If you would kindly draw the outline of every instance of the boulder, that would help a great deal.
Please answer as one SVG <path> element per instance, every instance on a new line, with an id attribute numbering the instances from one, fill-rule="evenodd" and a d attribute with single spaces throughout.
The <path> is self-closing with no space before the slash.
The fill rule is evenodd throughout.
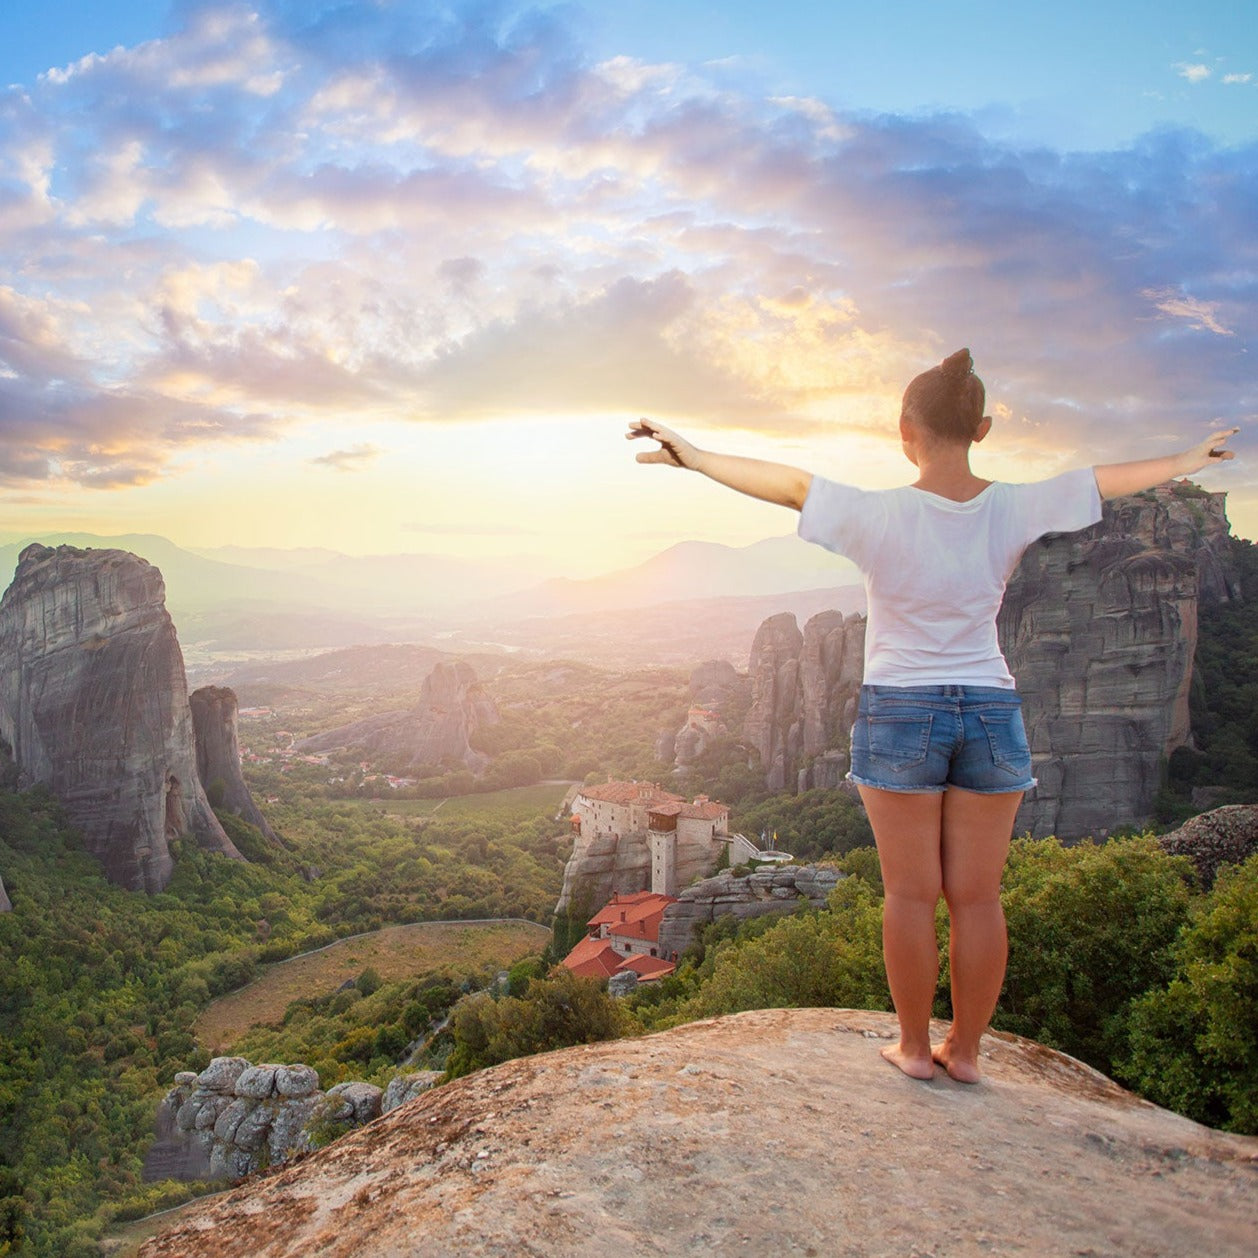
<path id="1" fill-rule="evenodd" d="M 1204 889 L 1212 887 L 1220 869 L 1227 865 L 1242 863 L 1258 851 L 1258 804 L 1224 806 L 1192 818 L 1176 830 L 1158 838 L 1159 844 L 1170 854 L 1187 856 L 1192 859 Z"/>
<path id="2" fill-rule="evenodd" d="M 244 1072 L 250 1068 L 250 1063 L 243 1057 L 224 1056 L 213 1058 L 209 1064 L 196 1078 L 196 1086 L 203 1091 L 234 1094 L 237 1081 Z"/>
<path id="3" fill-rule="evenodd" d="M 376 1086 L 362 1082 L 346 1082 L 335 1086 L 328 1090 L 328 1098 L 336 1097 L 350 1106 L 354 1123 L 365 1123 L 373 1120 L 381 1115 L 383 1090 Z"/>
<path id="4" fill-rule="evenodd" d="M 444 1075 L 439 1071 L 418 1071 L 395 1076 L 389 1083 L 384 1092 L 381 1104 L 381 1113 L 387 1113 L 412 1100 L 434 1087 Z"/>
<path id="5" fill-rule="evenodd" d="M 274 1065 L 259 1065 L 249 1067 L 240 1074 L 235 1083 L 234 1090 L 236 1096 L 261 1100 L 268 1099 L 275 1092 L 276 1076 L 281 1067 Z"/>
<path id="6" fill-rule="evenodd" d="M 285 1097 L 300 1098 L 312 1095 L 318 1090 L 319 1080 L 317 1072 L 312 1068 L 303 1064 L 276 1067 L 275 1086 L 278 1094 Z"/>

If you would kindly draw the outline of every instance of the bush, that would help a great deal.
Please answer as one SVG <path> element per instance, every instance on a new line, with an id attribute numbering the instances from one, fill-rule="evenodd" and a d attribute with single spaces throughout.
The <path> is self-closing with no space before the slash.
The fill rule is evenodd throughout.
<path id="1" fill-rule="evenodd" d="M 1117 1074 L 1148 1098 L 1204 1123 L 1258 1136 L 1258 918 L 1258 859 L 1255 855 L 1243 865 L 1223 870 L 1211 893 L 1194 906 L 1192 919 L 1174 948 L 1174 973 L 1167 986 L 1141 996 L 1133 1005 L 1129 1026 L 1130 1052 L 1119 1064 Z"/>
<path id="2" fill-rule="evenodd" d="M 1010 963 L 993 1026 L 1038 1040 L 1108 1072 L 1126 1049 L 1127 1018 L 1131 1002 L 1152 987 L 1162 988 L 1172 975 L 1174 941 L 1188 917 L 1192 871 L 1187 859 L 1167 856 L 1152 838 L 1143 836 L 1064 848 L 1055 839 L 1014 841 L 1002 896 L 1010 935 Z"/>

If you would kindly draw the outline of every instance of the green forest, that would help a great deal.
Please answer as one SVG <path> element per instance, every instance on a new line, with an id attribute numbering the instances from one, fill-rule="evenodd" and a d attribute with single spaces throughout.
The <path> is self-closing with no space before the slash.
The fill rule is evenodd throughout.
<path id="1" fill-rule="evenodd" d="M 14 906 L 0 921 L 0 1255 L 93 1256 L 111 1224 L 188 1197 L 198 1186 L 142 1183 L 140 1172 L 158 1102 L 178 1071 L 206 1065 L 210 1053 L 196 1038 L 197 1019 L 216 998 L 245 986 L 266 966 L 348 936 L 398 923 L 512 917 L 550 925 L 572 839 L 556 813 L 565 787 L 520 782 L 613 775 L 671 781 L 651 750 L 659 731 L 678 728 L 689 700 L 683 674 L 654 669 L 613 678 L 586 665 L 518 664 L 494 681 L 504 720 L 482 737 L 503 768 L 474 791 L 447 765 L 413 798 L 329 784 L 327 769 L 250 765 L 249 782 L 283 841 L 277 847 L 232 815 L 221 819 L 249 863 L 228 861 L 182 843 L 168 890 L 149 898 L 109 885 L 50 794 L 0 785 L 0 870 Z M 407 1048 L 428 1037 L 423 1063 L 455 1075 L 541 1049 L 665 1028 L 694 1018 L 758 1007 L 824 1004 L 888 1008 L 880 955 L 881 888 L 864 814 L 843 794 L 772 795 L 734 738 L 718 741 L 677 789 L 706 792 L 731 804 L 734 830 L 771 834 L 799 859 L 832 861 L 847 873 L 824 911 L 708 927 L 673 976 L 615 1001 L 599 985 L 550 970 L 563 946 L 512 966 L 507 992 L 484 969 L 451 967 L 388 981 L 365 969 L 348 992 L 312 992 L 231 1046 L 253 1060 L 309 1061 L 325 1086 L 351 1077 L 386 1083 Z M 995 1024 L 1080 1057 L 1152 1100 L 1214 1126 L 1258 1135 L 1258 858 L 1224 872 L 1212 889 L 1199 886 L 1187 861 L 1167 856 L 1147 834 L 1096 845 L 1016 840 L 1004 886 L 1013 957 Z M 1258 798 L 1258 619 L 1242 604 L 1202 608 L 1192 708 L 1196 745 L 1172 756 L 1157 811 L 1164 827 L 1206 807 Z M 340 717 L 356 716 L 381 696 L 286 690 L 287 700 L 314 729 L 326 700 Z M 1258 591 L 1258 547 L 1233 543 L 1243 588 Z M 949 1013 L 945 966 L 936 1012 Z"/>

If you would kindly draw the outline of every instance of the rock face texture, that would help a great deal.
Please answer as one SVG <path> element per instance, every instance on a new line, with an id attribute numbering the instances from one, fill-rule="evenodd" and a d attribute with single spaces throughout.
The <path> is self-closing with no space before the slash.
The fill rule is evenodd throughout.
<path id="1" fill-rule="evenodd" d="M 269 840 L 277 841 L 277 837 L 255 803 L 242 776 L 238 732 L 238 705 L 236 693 L 228 687 L 207 686 L 194 691 L 189 697 L 194 729 L 198 774 L 204 788 L 215 807 L 234 813 L 258 828 Z"/>
<path id="2" fill-rule="evenodd" d="M 436 1072 L 417 1072 L 394 1079 L 387 1094 L 374 1085 L 360 1082 L 341 1083 L 323 1093 L 316 1072 L 306 1065 L 252 1065 L 242 1057 L 218 1057 L 200 1073 L 180 1072 L 158 1111 L 156 1141 L 145 1160 L 144 1175 L 148 1181 L 169 1178 L 183 1180 L 238 1179 L 291 1159 L 374 1119 L 432 1087 L 440 1075 Z"/>
<path id="3" fill-rule="evenodd" d="M 57 794 L 111 880 L 134 890 L 159 891 L 172 874 L 169 839 L 191 834 L 206 848 L 241 858 L 215 817 L 200 783 L 184 667 L 173 623 L 165 609 L 162 574 L 149 563 L 123 551 L 32 545 L 23 550 L 13 581 L 0 602 L 0 731 L 25 782 L 44 782 Z"/>
<path id="4" fill-rule="evenodd" d="M 1038 785 L 1023 804 L 1015 829 L 1068 838 L 1102 834 L 1120 824 L 1139 823 L 1149 818 L 1167 756 L 1190 740 L 1188 699 L 1197 634 L 1197 597 L 1229 599 L 1239 595 L 1228 557 L 1223 497 L 1180 485 L 1105 503 L 1104 519 L 1090 530 L 1034 542 L 1009 584 L 998 620 L 1002 648 L 1025 700 L 1024 712 Z"/>
<path id="5" fill-rule="evenodd" d="M 743 877 L 722 873 L 685 888 L 679 894 L 678 900 L 665 909 L 658 936 L 659 954 L 666 959 L 681 954 L 693 941 L 695 929 L 730 914 L 740 921 L 767 914 L 792 912 L 804 908 L 824 908 L 828 895 L 843 875 L 833 868 L 789 865 L 778 868 L 762 867 Z"/>
<path id="6" fill-rule="evenodd" d="M 1139 1100 L 1074 1060 L 1015 1037 L 988 1036 L 983 1047 L 984 1084 L 968 1088 L 939 1073 L 933 1082 L 908 1081 L 877 1055 L 895 1032 L 893 1016 L 848 1009 L 762 1010 L 694 1023 L 640 1039 L 594 1044 L 517 1060 L 454 1081 L 297 1163 L 191 1208 L 139 1249 L 143 1258 L 217 1258 L 225 1253 L 267 1258 L 381 1258 L 412 1254 L 570 1258 L 608 1254 L 683 1255 L 714 1253 L 892 1256 L 938 1254 L 1249 1256 L 1258 1224 L 1258 1199 L 1252 1191 L 1258 1139 L 1219 1134 Z"/>
<path id="7" fill-rule="evenodd" d="M 770 790 L 801 790 L 838 785 L 848 767 L 846 751 L 863 673 L 865 617 L 826 611 L 809 618 L 801 635 L 793 613 L 783 613 L 764 621 L 753 642 L 749 665 L 753 702 L 743 727 L 744 740 L 758 751 Z"/>
<path id="8" fill-rule="evenodd" d="M 1102 522 L 1080 533 L 1042 539 L 1029 548 L 1008 586 L 998 625 L 1002 647 L 1025 701 L 1024 713 L 1039 786 L 1029 794 L 1016 822 L 1016 830 L 1075 839 L 1149 819 L 1167 756 L 1191 739 L 1188 700 L 1196 642 L 1198 601 L 1241 598 L 1229 550 L 1225 498 L 1182 482 L 1106 503 Z M 753 645 L 750 668 L 754 698 L 743 732 L 747 742 L 758 749 L 771 790 L 839 786 L 848 768 L 846 750 L 863 670 L 864 618 L 824 613 L 812 618 L 801 635 L 790 614 L 764 621 Z"/>
<path id="9" fill-rule="evenodd" d="M 1192 859 L 1204 888 L 1211 888 L 1222 866 L 1242 863 L 1258 851 L 1258 805 L 1227 805 L 1192 818 L 1177 830 L 1159 837 L 1157 842 L 1170 854 L 1187 856 Z"/>
<path id="10" fill-rule="evenodd" d="M 3 880 L 0 878 L 0 912 L 8 912 L 12 911 L 12 906 L 4 887 Z"/>
<path id="11" fill-rule="evenodd" d="M 738 673 L 728 661 L 707 661 L 692 670 L 689 683 L 691 705 L 685 722 L 677 732 L 661 734 L 655 748 L 657 758 L 683 769 L 693 765 L 711 746 L 715 738 L 728 732 L 728 712 L 744 705 L 749 697 L 750 680 Z"/>
<path id="12" fill-rule="evenodd" d="M 574 850 L 565 865 L 564 879 L 555 910 L 556 914 L 575 913 L 584 919 L 592 915 L 616 894 L 633 894 L 650 888 L 652 857 L 646 832 L 631 832 L 619 835 L 611 834 L 601 835 L 574 844 Z"/>
<path id="13" fill-rule="evenodd" d="M 499 717 L 496 706 L 480 685 L 473 669 L 463 662 L 436 664 L 424 682 L 419 703 L 412 709 L 381 714 L 300 741 L 299 750 L 315 752 L 344 749 L 370 756 L 399 770 L 458 764 L 478 773 L 488 765 L 489 757 L 472 748 L 470 738 L 481 727 L 497 724 Z"/>

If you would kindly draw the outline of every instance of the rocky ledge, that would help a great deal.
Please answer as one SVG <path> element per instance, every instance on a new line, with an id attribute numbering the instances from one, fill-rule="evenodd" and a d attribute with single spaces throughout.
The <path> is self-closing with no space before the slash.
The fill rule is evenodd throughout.
<path id="1" fill-rule="evenodd" d="M 827 867 L 786 865 L 761 867 L 742 877 L 726 871 L 682 889 L 677 901 L 666 908 L 660 926 L 658 944 L 660 955 L 667 958 L 681 953 L 693 942 L 695 929 L 728 915 L 743 920 L 775 913 L 784 913 L 806 908 L 824 908 L 830 892 L 843 876 L 837 869 Z"/>
<path id="2" fill-rule="evenodd" d="M 380 1116 L 436 1084 L 441 1072 L 424 1071 L 397 1076 L 386 1090 L 363 1082 L 346 1082 L 321 1092 L 317 1073 L 307 1065 L 251 1064 L 243 1057 L 218 1057 L 199 1073 L 180 1072 L 158 1111 L 156 1140 L 145 1161 L 144 1174 L 147 1181 L 170 1178 L 188 1181 L 241 1178 L 291 1159 Z"/>
<path id="3" fill-rule="evenodd" d="M 758 1011 L 694 1023 L 640 1039 L 589 1045 L 510 1062 L 445 1085 L 299 1162 L 196 1207 L 141 1247 L 142 1258 L 205 1258 L 244 1253 L 256 1258 L 372 1258 L 411 1254 L 564 1258 L 607 1254 L 676 1255 L 704 1253 L 850 1255 L 1097 1254 L 1249 1256 L 1258 1224 L 1258 1139 L 1223 1135 L 1139 1100 L 1079 1062 L 1022 1039 L 991 1035 L 984 1047 L 985 1083 L 969 1088 L 938 1074 L 930 1084 L 909 1080 L 882 1061 L 877 1051 L 894 1033 L 888 1014 L 828 1009 Z"/>
<path id="4" fill-rule="evenodd" d="M 1159 837 L 1158 842 L 1169 854 L 1189 856 L 1193 861 L 1205 889 L 1212 887 L 1219 870 L 1225 865 L 1241 863 L 1258 851 L 1258 805 L 1228 805 L 1193 817 L 1177 830 Z"/>

